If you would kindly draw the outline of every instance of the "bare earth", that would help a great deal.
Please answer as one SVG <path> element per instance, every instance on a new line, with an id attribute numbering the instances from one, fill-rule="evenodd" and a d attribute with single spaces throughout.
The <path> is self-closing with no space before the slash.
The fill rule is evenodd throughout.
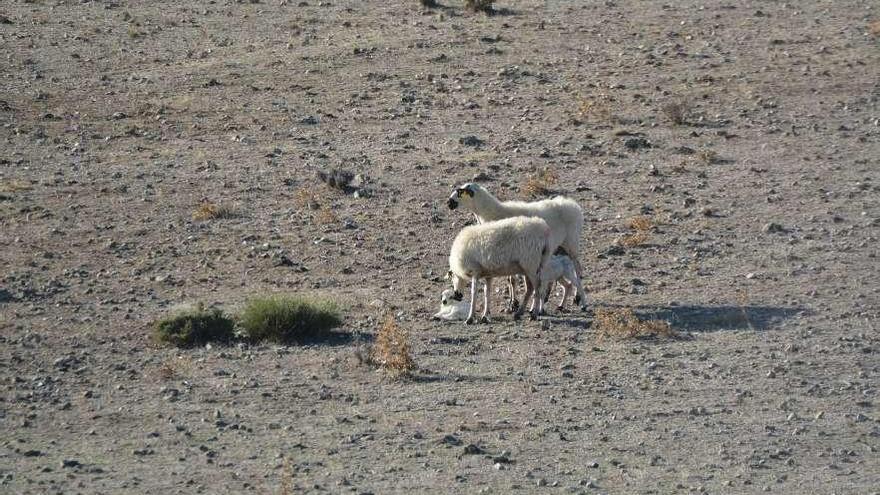
<path id="1" fill-rule="evenodd" d="M 131 1 L 7 0 L 0 7 L 0 493 L 877 493 L 880 485 L 880 261 L 880 24 L 880 5 L 871 0 L 812 1 L 498 1 L 496 16 L 468 13 L 457 0 L 426 11 L 414 1 Z M 452 187 L 474 177 L 503 199 L 524 198 L 527 175 L 547 169 L 559 177 L 553 189 L 580 202 L 587 218 L 581 255 L 591 310 L 632 307 L 640 317 L 668 320 L 681 336 L 675 339 L 601 339 L 592 312 L 555 312 L 540 322 L 514 322 L 495 295 L 494 324 L 471 326 L 429 321 L 438 306 L 451 240 L 469 216 L 444 206 Z M 308 346 L 233 346 L 180 350 L 153 343 L 149 325 L 179 303 L 201 301 L 235 311 L 250 295 L 275 292 L 315 294 L 335 298 L 345 307 L 344 337 Z M 387 312 L 409 331 L 418 372 L 401 379 L 357 362 L 354 349 L 367 344 Z M 314 174 L 336 167 L 359 174 L 365 194 L 345 194 L 322 185 Z M 657 227 L 636 248 L 613 249 L 631 217 L 646 214 Z M 204 199 L 232 209 L 232 217 L 197 221 L 192 216 Z M 673 101 L 687 101 L 691 113 L 677 126 L 662 108 Z"/>

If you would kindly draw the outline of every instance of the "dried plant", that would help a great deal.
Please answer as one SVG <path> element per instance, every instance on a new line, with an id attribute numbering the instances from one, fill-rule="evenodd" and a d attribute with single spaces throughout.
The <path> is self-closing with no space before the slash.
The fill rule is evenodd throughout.
<path id="1" fill-rule="evenodd" d="M 294 205 L 301 209 L 316 210 L 320 208 L 320 204 L 317 200 L 316 196 L 310 189 L 298 189 L 294 194 Z"/>
<path id="2" fill-rule="evenodd" d="M 676 334 L 667 321 L 657 320 L 640 320 L 631 308 L 621 308 L 619 309 L 597 309 L 595 321 L 597 334 L 600 338 L 625 339 L 657 336 L 660 337 L 674 337 Z"/>
<path id="3" fill-rule="evenodd" d="M 369 361 L 374 364 L 392 372 L 404 374 L 410 372 L 416 368 L 412 355 L 407 332 L 398 324 L 393 316 L 389 314 L 385 319 L 377 334 L 369 355 Z"/>
<path id="4" fill-rule="evenodd" d="M 555 185 L 558 181 L 558 175 L 552 170 L 546 169 L 537 173 L 529 175 L 521 187 L 522 191 L 527 194 L 534 197 L 545 196 L 551 194 Z"/>
<path id="5" fill-rule="evenodd" d="M 626 235 L 620 239 L 620 244 L 628 248 L 644 244 L 650 237 L 650 232 L 653 228 L 654 224 L 651 218 L 646 216 L 637 216 L 629 219 L 626 223 L 627 227 L 635 231 L 633 234 Z"/>
<path id="6" fill-rule="evenodd" d="M 671 122 L 676 125 L 682 125 L 686 123 L 690 113 L 691 107 L 687 100 L 681 99 L 665 103 L 661 108 L 662 111 Z"/>
<path id="7" fill-rule="evenodd" d="M 202 220 L 230 218 L 234 216 L 234 212 L 232 208 L 228 206 L 216 204 L 204 198 L 198 208 L 193 212 L 192 216 L 193 220 L 203 221 Z"/>

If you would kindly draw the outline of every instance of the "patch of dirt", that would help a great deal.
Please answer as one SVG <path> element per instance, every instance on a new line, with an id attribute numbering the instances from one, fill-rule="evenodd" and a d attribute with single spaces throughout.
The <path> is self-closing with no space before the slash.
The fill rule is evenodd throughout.
<path id="1" fill-rule="evenodd" d="M 186 2 L 4 2 L 0 10 L 0 143 L 0 459 L 0 490 L 12 493 L 83 492 L 279 493 L 556 492 L 651 493 L 801 492 L 806 485 L 837 493 L 871 492 L 880 476 L 878 411 L 880 167 L 880 49 L 874 28 L 880 9 L 862 0 L 785 2 L 497 1 L 490 16 L 451 0 L 428 10 L 418 1 L 198 1 Z M 600 339 L 591 313 L 553 313 L 539 322 L 514 322 L 495 294 L 495 323 L 473 327 L 429 321 L 439 302 L 451 239 L 470 217 L 444 205 L 454 185 L 476 178 L 502 199 L 527 198 L 524 183 L 538 170 L 553 176 L 552 190 L 582 204 L 587 220 L 580 256 L 592 310 L 632 309 L 639 320 L 667 320 L 677 339 Z M 344 337 L 312 345 L 167 348 L 150 341 L 150 324 L 183 302 L 237 308 L 249 296 L 279 291 L 334 297 L 345 307 Z M 417 369 L 401 378 L 359 363 L 355 352 L 368 346 L 389 312 L 406 335 Z M 625 218 L 651 218 L 650 236 L 621 246 L 614 241 L 631 233 Z M 350 170 L 351 188 L 327 187 L 318 171 Z"/>

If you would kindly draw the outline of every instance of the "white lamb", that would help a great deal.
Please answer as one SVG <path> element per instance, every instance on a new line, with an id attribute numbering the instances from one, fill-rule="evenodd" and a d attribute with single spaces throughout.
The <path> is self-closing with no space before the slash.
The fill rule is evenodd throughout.
<path id="1" fill-rule="evenodd" d="M 479 184 L 467 183 L 454 190 L 446 202 L 450 210 L 455 210 L 459 205 L 474 213 L 480 223 L 516 216 L 539 217 L 546 221 L 551 230 L 550 246 L 553 254 L 559 247 L 572 259 L 578 279 L 582 278 L 582 270 L 578 259 L 580 238 L 583 228 L 583 211 L 575 201 L 561 196 L 534 202 L 514 201 L 500 201 Z M 574 300 L 577 305 L 587 299 L 582 287 L 579 287 Z M 512 281 L 509 284 L 512 303 L 516 305 Z"/>
<path id="2" fill-rule="evenodd" d="M 469 309 L 467 304 L 461 300 L 462 294 L 456 294 L 454 290 L 450 289 L 445 289 L 441 295 L 441 306 L 439 311 L 433 315 L 433 319 L 440 320 L 454 321 L 465 320 Z"/>
<path id="3" fill-rule="evenodd" d="M 489 298 L 492 277 L 522 275 L 526 277 L 526 293 L 523 305 L 517 309 L 514 318 L 520 317 L 529 298 L 535 296 L 531 316 L 535 320 L 542 309 L 542 302 L 537 292 L 540 288 L 540 275 L 542 267 L 549 259 L 553 251 L 549 242 L 551 231 L 546 222 L 540 218 L 520 216 L 466 227 L 457 235 L 452 244 L 449 260 L 449 265 L 456 297 L 462 294 L 462 287 L 470 280 L 470 304 L 466 324 L 473 323 L 478 280 L 484 280 L 484 306 L 480 322 L 489 322 Z"/>
<path id="4" fill-rule="evenodd" d="M 554 255 L 542 268 L 541 276 L 542 286 L 540 293 L 544 304 L 549 300 L 551 290 L 557 281 L 563 286 L 563 294 L 557 309 L 562 310 L 567 299 L 574 286 L 576 293 L 584 293 L 583 289 L 581 285 L 581 281 L 576 272 L 574 264 L 568 256 L 560 255 Z M 586 311 L 586 300 L 580 300 L 580 308 Z"/>

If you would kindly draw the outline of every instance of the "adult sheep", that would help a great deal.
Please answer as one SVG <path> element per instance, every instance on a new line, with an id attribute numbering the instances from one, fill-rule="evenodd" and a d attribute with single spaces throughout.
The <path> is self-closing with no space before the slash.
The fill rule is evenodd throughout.
<path id="1" fill-rule="evenodd" d="M 523 275 L 526 279 L 526 293 L 523 305 L 518 308 L 514 317 L 520 317 L 529 298 L 534 295 L 531 318 L 536 319 L 542 308 L 542 301 L 538 293 L 541 287 L 540 273 L 543 265 L 548 261 L 553 252 L 549 242 L 551 230 L 547 223 L 540 218 L 520 216 L 469 226 L 461 230 L 452 243 L 449 259 L 449 266 L 456 297 L 461 297 L 464 284 L 470 281 L 470 304 L 466 324 L 473 323 L 478 280 L 484 280 L 484 306 L 480 322 L 489 322 L 489 298 L 492 277 Z"/>
<path id="2" fill-rule="evenodd" d="M 560 247 L 573 261 L 578 278 L 582 278 L 582 269 L 578 259 L 580 238 L 583 228 L 583 212 L 580 206 L 573 200 L 560 196 L 533 202 L 515 201 L 500 201 L 479 184 L 467 183 L 454 190 L 447 200 L 447 205 L 450 210 L 454 210 L 460 206 L 474 213 L 480 223 L 517 216 L 538 217 L 546 221 L 551 230 L 550 244 L 552 254 Z M 580 287 L 574 297 L 575 304 L 581 305 L 586 299 L 586 295 Z M 511 301 L 516 304 L 511 282 Z"/>

